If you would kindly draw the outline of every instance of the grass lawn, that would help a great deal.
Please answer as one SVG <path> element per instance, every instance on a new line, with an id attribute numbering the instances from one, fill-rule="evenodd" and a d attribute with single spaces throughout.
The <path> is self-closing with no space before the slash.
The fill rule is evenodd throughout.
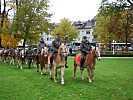
<path id="1" fill-rule="evenodd" d="M 92 99 L 97 100 L 133 100 L 133 59 L 101 59 L 103 60 L 97 62 L 95 72 L 95 78 L 93 82 L 92 83 L 88 83 L 87 77 L 87 73 L 86 69 L 84 75 L 85 76 L 85 80 L 81 80 L 80 72 L 78 69 L 77 74 L 77 78 L 78 79 L 74 80 L 73 75 L 73 59 L 69 57 L 69 68 L 65 70 L 65 86 L 62 86 L 60 82 L 60 76 L 58 72 L 58 83 L 54 83 L 53 80 L 49 80 L 49 75 L 43 76 L 39 74 L 41 73 L 37 73 L 35 68 L 33 68 L 29 70 L 27 66 L 24 66 L 24 69 L 20 70 L 17 69 L 16 66 L 10 66 L 9 64 L 5 64 L 1 62 L 0 63 L 0 100 L 48 100 L 46 99 L 53 100 L 57 100 L 55 99 L 62 100 L 88 100 Z"/>

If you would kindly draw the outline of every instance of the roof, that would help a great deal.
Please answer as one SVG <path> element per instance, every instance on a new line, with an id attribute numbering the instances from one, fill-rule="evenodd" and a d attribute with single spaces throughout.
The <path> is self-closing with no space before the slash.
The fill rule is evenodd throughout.
<path id="1" fill-rule="evenodd" d="M 93 27 L 95 24 L 95 20 L 90 20 L 92 21 L 80 21 L 76 22 L 76 21 L 72 24 L 73 26 L 78 28 L 79 29 L 85 29 L 91 27 Z"/>

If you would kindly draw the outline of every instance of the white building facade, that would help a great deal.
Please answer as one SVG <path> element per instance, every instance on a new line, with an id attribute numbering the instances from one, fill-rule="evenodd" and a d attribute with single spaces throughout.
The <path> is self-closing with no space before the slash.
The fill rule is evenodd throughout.
<path id="1" fill-rule="evenodd" d="M 79 37 L 72 42 L 75 43 L 81 43 L 83 35 L 84 36 L 86 36 L 87 37 L 89 42 L 91 43 L 96 42 L 96 36 L 94 34 L 94 30 L 95 20 L 93 19 L 90 21 L 80 21 L 76 22 L 76 21 L 72 23 L 72 26 L 76 27 L 79 31 L 78 36 Z M 50 34 L 46 35 L 45 33 L 42 34 L 42 38 L 43 38 L 46 44 L 51 45 L 52 41 L 54 40 L 54 38 L 51 34 L 52 31 L 51 30 Z"/>

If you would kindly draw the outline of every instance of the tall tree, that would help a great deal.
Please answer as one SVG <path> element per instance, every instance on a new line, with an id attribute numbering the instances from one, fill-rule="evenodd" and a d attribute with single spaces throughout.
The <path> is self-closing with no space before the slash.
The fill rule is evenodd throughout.
<path id="1" fill-rule="evenodd" d="M 62 19 L 61 18 L 61 23 L 55 28 L 52 34 L 54 37 L 57 33 L 61 34 L 61 39 L 62 37 L 63 42 L 69 43 L 78 37 L 78 30 L 74 27 L 71 25 L 70 21 L 66 18 Z"/>
<path id="2" fill-rule="evenodd" d="M 25 47 L 26 42 L 33 41 L 33 42 L 37 42 L 37 41 L 40 37 L 40 33 L 44 32 L 48 33 L 48 31 L 51 26 L 50 22 L 49 24 L 50 18 L 53 15 L 47 12 L 48 8 L 49 10 L 48 0 L 21 0 L 21 4 L 19 1 L 19 5 L 13 22 L 12 29 L 17 38 L 22 39 L 24 40 L 23 45 Z"/>
<path id="3" fill-rule="evenodd" d="M 107 25 L 108 26 L 106 26 L 108 31 L 115 35 L 115 39 L 118 40 L 125 41 L 126 45 L 127 48 L 127 43 L 130 39 L 131 41 L 131 34 L 132 34 L 130 26 L 131 26 L 129 15 L 131 15 L 128 13 L 132 11 L 132 5 L 127 1 L 122 0 L 118 0 L 111 2 L 108 1 L 110 0 L 103 0 L 101 4 L 101 6 L 99 10 L 99 14 L 104 17 L 106 18 L 106 17 L 110 16 L 110 20 Z M 98 19 L 97 21 L 99 21 Z"/>

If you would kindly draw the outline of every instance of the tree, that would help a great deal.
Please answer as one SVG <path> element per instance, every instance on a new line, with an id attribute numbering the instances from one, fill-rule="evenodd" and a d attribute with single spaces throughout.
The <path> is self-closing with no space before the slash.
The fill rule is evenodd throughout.
<path id="1" fill-rule="evenodd" d="M 61 18 L 61 23 L 55 28 L 52 34 L 54 36 L 57 34 L 61 34 L 62 41 L 68 43 L 69 43 L 78 37 L 78 30 L 74 27 L 71 25 L 70 21 L 66 18 L 62 19 Z"/>
<path id="2" fill-rule="evenodd" d="M 95 36 L 96 34 L 98 36 L 98 40 L 99 42 L 105 44 L 103 45 L 109 46 L 109 45 L 114 38 L 114 34 L 112 34 L 112 33 L 108 28 L 109 23 L 111 18 L 110 16 L 106 17 L 102 16 L 103 15 L 98 14 L 96 18 L 97 22 L 96 20 L 96 24 L 94 28 L 95 32 Z"/>
<path id="3" fill-rule="evenodd" d="M 15 17 L 13 23 L 12 28 L 13 34 L 14 34 L 16 38 L 23 39 L 24 39 L 23 45 L 25 48 L 26 41 L 27 43 L 32 41 L 32 43 L 38 41 L 40 37 L 40 33 L 44 32 L 48 33 L 48 30 L 51 26 L 50 22 L 49 24 L 50 18 L 53 15 L 47 12 L 47 11 L 49 7 L 48 2 L 48 0 L 21 0 L 21 2 L 17 0 L 17 2 L 20 2 L 15 4 L 18 6 L 17 9 Z"/>
<path id="4" fill-rule="evenodd" d="M 131 28 L 131 19 L 130 21 L 131 17 L 130 19 L 131 14 L 129 12 L 133 11 L 132 10 L 132 7 L 130 3 L 123 0 L 117 0 L 114 2 L 110 2 L 107 0 L 103 0 L 101 4 L 101 6 L 99 10 L 99 15 L 104 17 L 105 18 L 110 17 L 110 20 L 106 24 L 105 28 L 106 26 L 107 31 L 115 36 L 114 39 L 117 41 L 123 41 L 126 43 L 126 47 L 127 47 L 127 43 L 130 39 L 131 41 L 132 36 L 131 33 L 132 35 Z M 99 21 L 99 19 L 96 20 Z M 131 0 L 127 0 L 129 1 Z"/>

